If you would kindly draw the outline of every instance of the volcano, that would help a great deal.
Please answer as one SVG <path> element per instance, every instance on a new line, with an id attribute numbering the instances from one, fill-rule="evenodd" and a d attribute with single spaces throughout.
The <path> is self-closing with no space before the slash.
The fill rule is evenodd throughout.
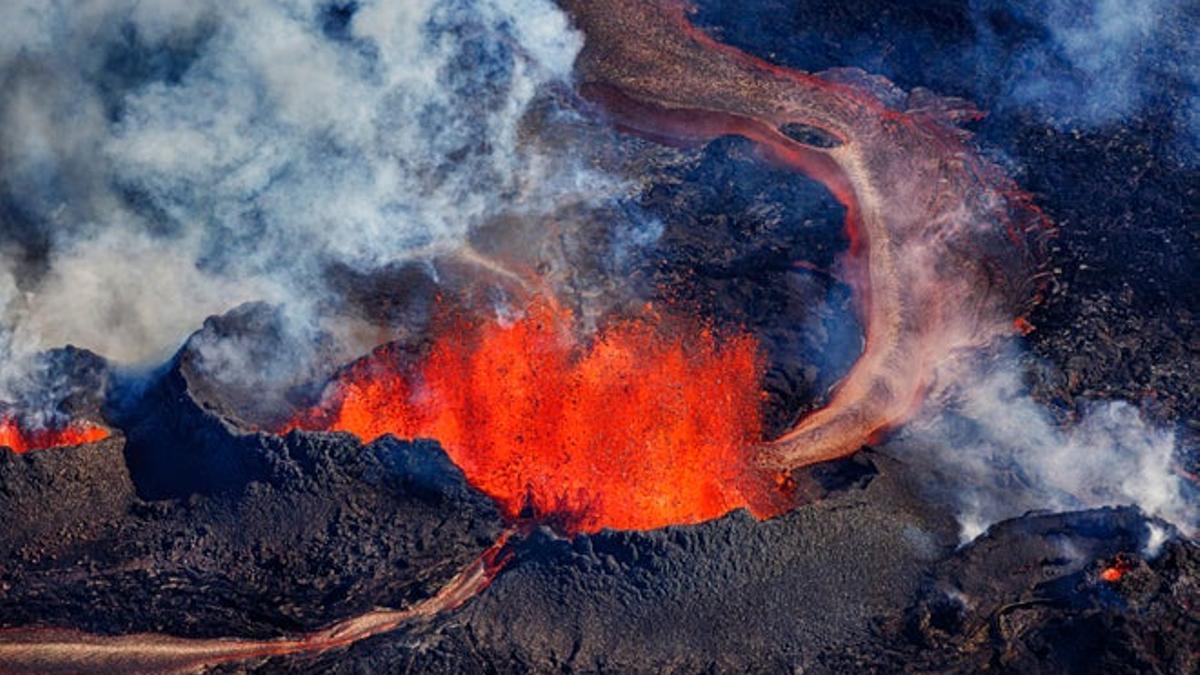
<path id="1" fill-rule="evenodd" d="M 66 168 L 36 182 L 37 162 L 0 167 L 1 262 L 0 350 L 12 355 L 0 376 L 0 672 L 683 672 L 808 671 L 1195 672 L 1200 644 L 1196 360 L 1195 160 L 1180 149 L 1187 83 L 1155 79 L 1137 109 L 1086 127 L 1008 72 L 1003 93 L 980 75 L 1046 48 L 1037 36 L 1070 34 L 1058 15 L 946 1 L 919 8 L 872 0 L 832 9 L 820 3 L 483 0 L 429 8 L 382 2 L 184 12 L 111 0 L 93 49 L 64 27 L 62 54 L 0 49 L 16 102 L 0 111 L 13 127 L 62 89 L 85 83 L 102 141 L 44 143 Z M 61 332 L 120 351 L 178 323 L 172 293 L 205 311 L 169 349 L 132 359 L 47 343 Z M 113 244 L 133 272 L 92 266 Z M 148 227 L 137 236 L 104 222 L 113 214 Z M 88 284 L 133 305 L 90 299 Z M 104 172 L 79 147 L 102 148 Z"/>

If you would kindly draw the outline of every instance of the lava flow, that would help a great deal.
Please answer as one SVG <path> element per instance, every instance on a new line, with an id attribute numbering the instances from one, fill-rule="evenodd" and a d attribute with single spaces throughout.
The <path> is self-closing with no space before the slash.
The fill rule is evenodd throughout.
<path id="1" fill-rule="evenodd" d="M 319 631 L 282 639 L 184 638 L 158 634 L 103 635 L 49 628 L 0 629 L 0 673 L 102 673 L 125 672 L 148 673 L 178 673 L 206 671 L 220 664 L 298 654 L 316 654 L 344 647 L 379 634 L 390 632 L 405 624 L 427 620 L 460 607 L 487 588 L 508 559 L 505 547 L 512 533 L 506 531 L 496 542 L 456 575 L 434 595 L 405 609 L 377 609 L 346 619 Z"/>
<path id="2" fill-rule="evenodd" d="M 61 427 L 25 428 L 14 417 L 0 416 L 0 448 L 7 447 L 19 454 L 30 451 L 73 446 L 100 441 L 108 437 L 110 433 L 101 426 L 85 421 L 75 421 Z"/>
<path id="3" fill-rule="evenodd" d="M 571 313 L 544 301 L 534 301 L 516 322 L 450 320 L 436 330 L 429 351 L 420 358 L 387 345 L 353 365 L 332 383 L 322 404 L 292 421 L 291 428 L 349 431 L 367 442 L 388 433 L 403 438 L 429 437 L 438 440 L 471 483 L 495 499 L 510 518 L 530 516 L 553 521 L 571 532 L 591 532 L 602 528 L 643 529 L 704 521 L 744 506 L 763 518 L 785 509 L 787 500 L 772 475 L 755 466 L 751 450 L 760 437 L 760 363 L 756 340 L 743 334 L 721 336 L 691 319 L 653 314 L 614 322 L 583 345 L 575 333 Z"/>
<path id="4" fill-rule="evenodd" d="M 671 0 L 561 0 L 586 39 L 575 66 L 581 93 L 601 106 L 621 128 L 654 140 L 693 145 L 732 133 L 753 141 L 765 159 L 822 182 L 846 209 L 845 225 L 851 244 L 841 271 L 854 292 L 867 338 L 863 353 L 835 390 L 829 404 L 762 449 L 762 463 L 788 469 L 846 456 L 910 416 L 952 355 L 1014 332 L 1014 320 L 1034 301 L 1045 276 L 1043 242 L 1050 227 L 1045 217 L 1001 170 L 971 150 L 956 122 L 983 116 L 962 100 L 940 98 L 923 89 L 905 93 L 883 78 L 846 68 L 814 75 L 773 65 L 713 40 L 688 21 L 686 4 Z"/>
<path id="5" fill-rule="evenodd" d="M 570 530 L 639 529 L 706 520 L 743 505 L 761 517 L 780 512 L 788 503 L 768 469 L 791 469 L 848 455 L 911 415 L 952 355 L 1029 325 L 1016 318 L 1036 294 L 1046 219 L 1000 170 L 971 151 L 955 121 L 980 116 L 963 101 L 941 99 L 921 90 L 907 95 L 882 79 L 846 69 L 817 76 L 777 67 L 716 42 L 688 23 L 683 3 L 634 0 L 562 0 L 586 40 L 575 66 L 582 94 L 600 105 L 621 128 L 660 141 L 688 144 L 736 133 L 755 142 L 766 159 L 821 181 L 845 207 L 850 250 L 841 270 L 854 292 L 866 334 L 865 350 L 824 407 L 769 444 L 759 442 L 758 376 L 753 339 L 737 335 L 723 342 L 696 326 L 657 329 L 638 321 L 615 324 L 588 345 L 576 344 L 565 317 L 543 302 L 513 326 L 488 325 L 443 331 L 419 367 L 385 350 L 347 371 L 324 404 L 294 421 L 293 427 L 351 431 L 367 441 L 383 434 L 435 437 L 472 483 L 495 498 L 512 518 L 523 512 L 565 519 Z"/>

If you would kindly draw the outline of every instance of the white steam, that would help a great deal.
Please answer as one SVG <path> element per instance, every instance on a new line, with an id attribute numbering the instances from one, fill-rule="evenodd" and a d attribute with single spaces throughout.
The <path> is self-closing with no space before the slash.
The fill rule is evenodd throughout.
<path id="1" fill-rule="evenodd" d="M 1151 104 L 1176 110 L 1175 126 L 1181 144 L 1200 152 L 1200 45 L 1195 28 L 1200 19 L 1200 5 L 1189 0 L 1041 0 L 1013 3 L 990 0 L 972 0 L 978 44 L 975 55 L 981 65 L 980 77 L 999 77 L 999 85 L 1016 105 L 1035 106 L 1046 113 L 1050 122 L 1063 127 L 1103 125 L 1129 119 Z M 1161 101 L 1164 91 L 1178 91 L 1176 101 Z M 1015 42 L 1018 48 L 1011 54 L 1006 44 Z M 1009 17 L 1003 21 L 992 20 L 997 13 Z"/>
<path id="2" fill-rule="evenodd" d="M 522 118 L 537 94 L 568 77 L 582 39 L 550 0 L 87 0 L 13 0 L 0 6 L 0 238 L 0 356 L 10 369 L 33 351 L 72 343 L 122 362 L 161 359 L 207 316 L 254 298 L 311 308 L 325 293 L 322 277 L 333 263 L 363 270 L 403 260 L 417 252 L 453 249 L 474 229 L 501 215 L 545 213 L 564 201 L 602 198 L 606 180 L 581 166 L 537 156 L 520 137 Z"/>
<path id="3" fill-rule="evenodd" d="M 1094 402 L 1076 424 L 1064 426 L 1053 420 L 1045 407 L 1034 400 L 1021 381 L 1022 366 L 1011 356 L 1001 358 L 987 372 L 955 377 L 949 403 L 935 410 L 933 405 L 893 439 L 890 446 L 899 454 L 919 464 L 929 476 L 930 489 L 953 502 L 958 511 L 964 542 L 973 539 L 995 522 L 1036 510 L 1063 511 L 1117 505 L 1136 505 L 1149 515 L 1160 517 L 1190 534 L 1200 526 L 1200 512 L 1175 468 L 1175 435 L 1146 421 L 1135 407 L 1123 401 Z"/>

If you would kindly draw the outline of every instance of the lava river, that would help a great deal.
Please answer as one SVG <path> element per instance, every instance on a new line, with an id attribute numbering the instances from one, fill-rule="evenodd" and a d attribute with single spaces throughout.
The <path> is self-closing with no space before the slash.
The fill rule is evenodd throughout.
<path id="1" fill-rule="evenodd" d="M 845 227 L 851 243 L 841 274 L 853 290 L 866 336 L 866 348 L 823 408 L 802 419 L 793 429 L 761 447 L 761 463 L 791 469 L 852 454 L 879 434 L 910 417 L 952 356 L 1029 326 L 1020 316 L 1036 298 L 1044 279 L 1044 242 L 1050 226 L 1041 211 L 999 168 L 976 153 L 958 123 L 983 116 L 965 101 L 939 97 L 923 89 L 905 93 L 884 78 L 848 68 L 813 74 L 779 67 L 717 42 L 689 22 L 685 3 L 674 0 L 564 0 L 563 4 L 587 39 L 575 66 L 581 94 L 597 103 L 620 127 L 647 138 L 677 144 L 699 144 L 723 135 L 738 135 L 753 141 L 764 159 L 822 182 L 846 209 Z"/>

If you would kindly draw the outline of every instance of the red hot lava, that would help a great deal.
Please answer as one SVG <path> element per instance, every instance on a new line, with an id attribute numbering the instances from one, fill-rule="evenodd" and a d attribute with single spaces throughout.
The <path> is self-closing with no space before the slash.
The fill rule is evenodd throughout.
<path id="1" fill-rule="evenodd" d="M 1040 285 L 1046 219 L 1001 171 L 972 150 L 955 122 L 980 116 L 964 102 L 917 91 L 905 95 L 886 81 L 853 71 L 832 71 L 821 76 L 780 68 L 716 42 L 688 22 L 684 4 L 673 0 L 561 0 L 586 40 L 575 66 L 581 94 L 599 104 L 619 127 L 656 140 L 687 145 L 734 133 L 753 141 L 765 159 L 821 181 L 845 207 L 850 250 L 841 268 L 854 293 L 867 339 L 864 351 L 823 408 L 807 416 L 783 436 L 748 452 L 759 433 L 757 369 L 751 337 L 733 337 L 722 343 L 698 327 L 666 332 L 637 321 L 614 325 L 587 346 L 573 340 L 568 317 L 543 304 L 512 326 L 486 325 L 443 332 L 421 367 L 403 368 L 379 353 L 348 372 L 325 408 L 296 422 L 298 427 L 348 430 L 368 440 L 384 433 L 437 438 L 470 481 L 496 498 L 512 516 L 526 508 L 575 520 L 575 529 L 644 528 L 703 520 L 744 505 L 760 516 L 776 512 L 781 493 L 753 464 L 784 471 L 849 455 L 910 416 L 956 354 L 1032 326 L 1017 317 Z M 808 144 L 787 135 L 797 126 L 824 133 L 829 143 Z"/>
<path id="2" fill-rule="evenodd" d="M 652 314 L 615 322 L 584 343 L 573 329 L 572 313 L 536 300 L 516 322 L 453 320 L 435 330 L 431 348 L 419 361 L 385 346 L 351 366 L 328 389 L 323 404 L 292 421 L 290 428 L 348 431 L 367 441 L 389 433 L 402 438 L 436 438 L 471 483 L 495 499 L 510 518 L 528 515 L 555 520 L 572 532 L 592 532 L 602 528 L 645 529 L 710 520 L 742 506 L 761 518 L 783 511 L 786 500 L 773 475 L 755 467 L 753 447 L 760 437 L 761 364 L 755 339 L 746 334 L 721 335 L 691 319 Z"/>
<path id="3" fill-rule="evenodd" d="M 0 415 L 0 448 L 7 447 L 19 454 L 29 451 L 74 446 L 100 441 L 108 437 L 109 432 L 101 426 L 85 421 L 74 421 L 63 427 L 23 428 L 14 417 Z"/>
<path id="4" fill-rule="evenodd" d="M 1109 583 L 1114 583 L 1121 580 L 1126 574 L 1134 569 L 1134 563 L 1132 558 L 1126 554 L 1118 554 L 1112 563 L 1103 569 L 1100 573 L 1100 579 Z"/>
<path id="5" fill-rule="evenodd" d="M 826 405 L 762 448 L 761 462 L 788 470 L 845 456 L 909 418 L 955 355 L 1032 326 L 1013 319 L 1026 309 L 1043 284 L 1048 220 L 1001 170 L 972 150 L 957 122 L 982 116 L 964 101 L 940 98 L 923 89 L 905 93 L 884 79 L 846 68 L 811 74 L 774 65 L 716 41 L 688 21 L 688 5 L 681 0 L 561 0 L 586 40 L 574 67 L 581 94 L 599 104 L 621 128 L 654 140 L 689 145 L 734 133 L 753 142 L 764 159 L 822 182 L 846 209 L 845 228 L 851 244 L 841 271 L 853 290 L 866 336 L 865 349 Z M 816 131 L 824 140 L 816 144 L 794 138 L 788 129 Z"/>

